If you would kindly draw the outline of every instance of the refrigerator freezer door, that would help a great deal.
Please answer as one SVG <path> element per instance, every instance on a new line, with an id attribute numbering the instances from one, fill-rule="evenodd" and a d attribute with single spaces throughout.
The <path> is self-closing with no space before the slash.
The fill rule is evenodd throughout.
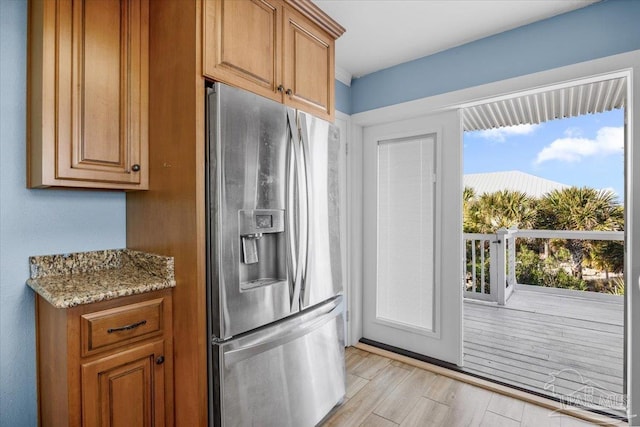
<path id="1" fill-rule="evenodd" d="M 210 334 L 222 340 L 278 320 L 298 311 L 298 304 L 292 304 L 293 292 L 290 251 L 288 247 L 290 227 L 285 223 L 291 216 L 287 209 L 287 200 L 291 191 L 287 173 L 291 160 L 289 130 L 286 107 L 254 94 L 217 83 L 208 94 L 207 112 L 208 116 L 207 186 L 208 260 L 208 286 Z"/>
<path id="2" fill-rule="evenodd" d="M 323 120 L 299 111 L 298 113 L 302 148 L 304 160 L 308 201 L 308 223 L 306 245 L 306 262 L 303 266 L 303 283 L 301 293 L 302 309 L 317 304 L 342 292 L 340 236 L 339 198 L 339 131 L 335 126 Z"/>
<path id="3" fill-rule="evenodd" d="M 342 401 L 345 395 L 344 341 L 343 328 L 343 310 L 342 295 L 332 300 L 278 323 L 229 342 L 212 346 L 213 370 L 219 374 L 219 382 L 214 384 L 219 389 L 213 390 L 212 414 L 212 425 L 228 427 L 237 426 L 310 427 L 319 423 L 334 406 Z"/>

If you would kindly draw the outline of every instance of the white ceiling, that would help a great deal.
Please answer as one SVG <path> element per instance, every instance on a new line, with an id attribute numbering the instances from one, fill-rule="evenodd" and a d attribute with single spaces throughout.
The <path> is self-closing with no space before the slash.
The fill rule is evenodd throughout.
<path id="1" fill-rule="evenodd" d="M 357 77 L 486 37 L 595 3 L 598 0 L 313 0 L 322 10 L 348 30 L 336 41 L 336 54 L 337 78 L 348 84 L 351 75 Z"/>

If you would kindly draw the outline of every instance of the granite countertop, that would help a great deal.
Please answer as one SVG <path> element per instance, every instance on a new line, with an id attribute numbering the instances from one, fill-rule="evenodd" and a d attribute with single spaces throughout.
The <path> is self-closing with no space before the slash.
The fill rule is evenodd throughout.
<path id="1" fill-rule="evenodd" d="M 27 285 L 56 308 L 68 308 L 83 304 L 87 304 L 120 297 L 175 287 L 174 264 L 173 258 L 125 249 L 109 250 L 29 257 L 30 269 L 30 277 L 27 281 Z"/>

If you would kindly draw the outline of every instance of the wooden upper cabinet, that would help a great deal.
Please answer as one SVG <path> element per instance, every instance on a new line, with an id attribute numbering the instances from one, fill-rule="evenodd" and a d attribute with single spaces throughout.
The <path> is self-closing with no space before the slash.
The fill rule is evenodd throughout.
<path id="1" fill-rule="evenodd" d="M 28 149 L 28 187 L 76 187 L 132 190 L 148 189 L 148 0 L 32 0 L 30 4 L 29 18 Z"/>
<path id="2" fill-rule="evenodd" d="M 284 15 L 285 19 L 284 38 L 284 70 L 285 104 L 304 110 L 324 119 L 332 120 L 334 115 L 334 78 L 335 73 L 334 56 L 334 39 L 301 14 L 293 10 L 287 9 Z"/>
<path id="3" fill-rule="evenodd" d="M 256 93 L 279 101 L 282 97 L 278 91 L 281 72 L 281 28 L 283 4 L 276 0 L 222 0 L 216 1 L 204 0 L 204 30 L 207 47 L 204 51 L 203 59 L 205 76 L 237 86 L 243 87 Z"/>
<path id="4" fill-rule="evenodd" d="M 236 86 L 306 111 L 324 119 L 333 120 L 335 107 L 334 102 L 334 53 L 335 39 L 343 33 L 344 29 L 325 14 L 309 0 L 203 0 L 203 75 L 211 79 Z"/>

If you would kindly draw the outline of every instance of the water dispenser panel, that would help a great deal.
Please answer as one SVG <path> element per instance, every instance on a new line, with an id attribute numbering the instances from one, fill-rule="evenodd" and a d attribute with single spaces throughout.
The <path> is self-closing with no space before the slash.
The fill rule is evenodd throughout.
<path id="1" fill-rule="evenodd" d="M 245 291 L 280 282 L 286 279 L 285 263 L 286 259 L 284 232 L 284 210 L 258 209 L 254 210 L 239 210 L 239 236 L 241 241 L 242 257 L 240 261 L 240 289 Z"/>
<path id="2" fill-rule="evenodd" d="M 254 210 L 243 210 L 239 211 L 239 225 L 240 235 L 242 236 L 259 233 L 276 233 L 284 231 L 284 210 L 258 209 Z"/>

